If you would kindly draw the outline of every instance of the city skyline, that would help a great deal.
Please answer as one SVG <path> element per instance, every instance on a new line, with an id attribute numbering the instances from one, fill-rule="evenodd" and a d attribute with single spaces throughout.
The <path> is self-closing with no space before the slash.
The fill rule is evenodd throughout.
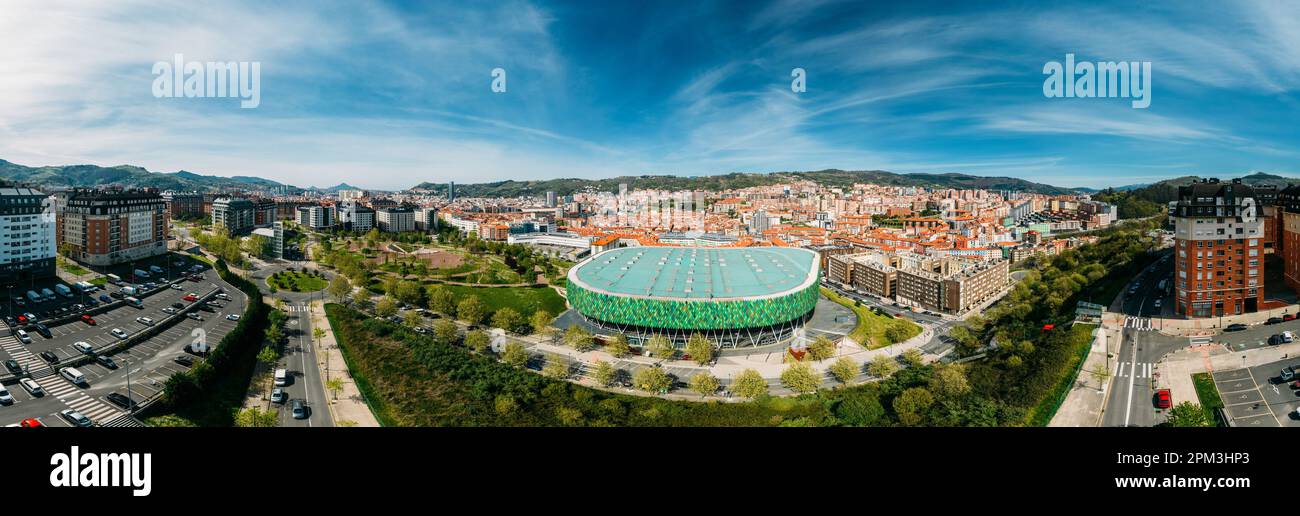
<path id="1" fill-rule="evenodd" d="M 513 2 L 497 6 L 355 5 L 341 3 L 312 11 L 241 4 L 195 14 L 179 3 L 98 5 L 10 3 L 0 26 L 20 44 L 0 50 L 12 73 L 0 89 L 0 159 L 32 166 L 90 163 L 105 166 L 133 164 L 157 171 L 189 170 L 218 176 L 257 176 L 299 186 L 351 185 L 384 190 L 407 188 L 423 181 L 473 183 L 507 180 L 821 170 L 827 168 L 1005 176 L 1065 187 L 1122 186 L 1187 175 L 1235 177 L 1256 171 L 1295 176 L 1295 130 L 1299 14 L 1279 3 L 1190 4 L 1116 12 L 1104 7 L 1042 9 L 1015 2 L 948 8 L 940 16 L 932 6 L 868 7 L 833 1 L 805 3 L 705 3 L 686 11 L 672 4 L 619 5 Z M 152 65 L 178 54 L 195 61 L 254 61 L 262 64 L 260 107 L 242 110 L 234 99 L 161 99 L 149 94 Z M 1132 110 L 1127 99 L 1044 97 L 1042 67 L 1071 53 L 1086 61 L 1151 61 L 1151 106 Z M 493 94 L 491 70 L 507 71 L 507 92 Z M 806 70 L 807 92 L 791 92 L 793 68 Z M 1214 42 L 1198 37 L 1208 32 L 1226 36 Z M 100 50 L 68 53 L 73 46 Z"/>

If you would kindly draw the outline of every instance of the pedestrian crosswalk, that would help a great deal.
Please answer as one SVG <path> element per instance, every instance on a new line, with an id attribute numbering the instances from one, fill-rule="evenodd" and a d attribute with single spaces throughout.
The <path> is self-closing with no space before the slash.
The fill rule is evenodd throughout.
<path id="1" fill-rule="evenodd" d="M 1213 341 L 1213 337 L 1209 336 L 1192 336 L 1188 337 L 1190 346 L 1195 346 L 1211 344 Z"/>
<path id="2" fill-rule="evenodd" d="M 119 413 L 119 414 L 101 422 L 99 426 L 106 427 L 149 427 L 138 419 L 126 413 Z"/>
<path id="3" fill-rule="evenodd" d="M 5 352 L 22 366 L 34 369 L 43 365 L 38 358 L 21 344 L 16 337 L 9 335 L 0 338 L 0 346 Z"/>
<path id="4" fill-rule="evenodd" d="M 1149 331 L 1153 329 L 1152 319 L 1144 317 L 1130 317 L 1126 317 L 1124 327 L 1142 331 Z"/>
<path id="5" fill-rule="evenodd" d="M 288 305 L 284 307 L 284 312 L 310 312 L 310 307 L 305 305 Z"/>
<path id="6" fill-rule="evenodd" d="M 86 395 L 81 388 L 60 378 L 54 381 L 45 382 L 42 385 L 48 396 L 53 396 L 69 407 L 97 422 L 114 417 L 121 412 L 115 408 L 95 398 Z"/>
<path id="7" fill-rule="evenodd" d="M 1135 378 L 1151 378 L 1154 371 L 1154 365 L 1151 363 L 1142 363 L 1120 362 L 1116 375 L 1118 377 L 1125 377 L 1132 376 Z"/>

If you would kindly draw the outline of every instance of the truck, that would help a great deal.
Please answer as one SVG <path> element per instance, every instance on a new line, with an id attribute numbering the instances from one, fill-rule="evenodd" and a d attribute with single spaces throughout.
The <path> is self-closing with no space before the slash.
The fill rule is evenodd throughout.
<path id="1" fill-rule="evenodd" d="M 41 291 L 41 295 L 47 300 L 54 300 L 55 296 L 54 292 L 47 288 L 43 288 Z"/>
<path id="2" fill-rule="evenodd" d="M 161 274 L 165 271 L 162 268 L 156 265 L 150 265 L 149 270 L 153 273 L 157 274 Z"/>
<path id="3" fill-rule="evenodd" d="M 88 293 L 95 290 L 95 285 L 85 281 L 81 281 L 75 284 L 76 288 L 84 293 Z"/>
<path id="4" fill-rule="evenodd" d="M 138 278 L 146 278 L 146 279 L 150 277 L 150 273 L 140 269 L 134 269 L 134 275 Z"/>
<path id="5" fill-rule="evenodd" d="M 26 291 L 27 298 L 34 303 L 38 303 L 42 301 L 42 297 L 38 293 L 33 290 Z"/>
<path id="6" fill-rule="evenodd" d="M 54 290 L 60 295 L 66 298 L 74 297 L 72 291 L 67 285 L 63 284 L 56 284 Z"/>
<path id="7" fill-rule="evenodd" d="M 113 274 L 108 274 L 107 276 L 108 282 L 114 285 L 122 285 L 122 280 L 119 275 Z"/>
<path id="8" fill-rule="evenodd" d="M 122 293 L 128 296 L 134 296 L 138 294 L 138 289 L 134 286 L 126 286 L 121 288 Z"/>
<path id="9" fill-rule="evenodd" d="M 138 308 L 142 308 L 143 304 L 141 300 L 135 297 L 127 297 L 123 300 L 129 305 Z"/>

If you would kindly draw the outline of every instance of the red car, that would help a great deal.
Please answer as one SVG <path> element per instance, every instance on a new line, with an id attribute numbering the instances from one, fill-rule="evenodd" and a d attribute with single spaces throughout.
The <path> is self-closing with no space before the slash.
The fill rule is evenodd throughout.
<path id="1" fill-rule="evenodd" d="M 22 420 L 19 426 L 24 427 L 41 427 L 43 426 L 39 420 L 32 418 Z"/>
<path id="2" fill-rule="evenodd" d="M 18 315 L 17 318 L 17 322 L 21 325 L 23 325 L 30 321 L 28 319 L 25 315 Z"/>
<path id="3" fill-rule="evenodd" d="M 1161 389 L 1156 392 L 1155 401 L 1156 408 L 1167 409 L 1171 408 L 1172 404 L 1170 390 L 1166 389 Z"/>
<path id="4" fill-rule="evenodd" d="M 83 314 L 81 317 L 81 321 L 91 326 L 97 325 L 97 322 L 88 314 Z"/>
<path id="5" fill-rule="evenodd" d="M 187 295 L 182 298 L 182 299 L 187 302 L 194 302 L 198 299 L 195 296 L 191 295 Z"/>
<path id="6" fill-rule="evenodd" d="M 1282 317 L 1283 321 L 1292 321 L 1296 319 L 1296 315 L 1294 314 L 1284 314 Z"/>

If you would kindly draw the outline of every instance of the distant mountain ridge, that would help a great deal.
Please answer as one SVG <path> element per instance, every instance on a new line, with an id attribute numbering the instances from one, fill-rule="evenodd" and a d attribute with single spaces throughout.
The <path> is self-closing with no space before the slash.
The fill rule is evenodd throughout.
<path id="1" fill-rule="evenodd" d="M 0 160 L 0 179 L 46 187 L 89 187 L 111 185 L 154 188 L 161 190 L 192 191 L 215 191 L 229 188 L 284 187 L 297 188 L 264 178 L 249 176 L 224 177 L 203 175 L 183 170 L 173 173 L 151 172 L 141 167 L 129 165 L 106 167 L 94 165 L 75 165 L 30 167 Z"/>
<path id="2" fill-rule="evenodd" d="M 623 182 L 631 189 L 640 188 L 674 190 L 694 189 L 715 191 L 729 189 L 772 185 L 799 180 L 809 180 L 828 187 L 848 187 L 857 183 L 865 183 L 894 186 L 965 189 L 1011 190 L 1054 195 L 1072 193 L 1072 189 L 1058 187 L 1017 178 L 976 176 L 956 173 L 896 173 L 878 170 L 866 171 L 847 171 L 834 169 L 816 171 L 753 173 L 734 173 L 691 177 L 659 175 L 625 176 L 602 179 L 585 179 L 569 178 L 523 181 L 510 180 L 487 183 L 456 184 L 457 197 L 501 197 L 540 196 L 550 191 L 565 195 L 588 189 L 615 192 Z M 447 183 L 424 182 L 411 188 L 446 194 Z"/>

